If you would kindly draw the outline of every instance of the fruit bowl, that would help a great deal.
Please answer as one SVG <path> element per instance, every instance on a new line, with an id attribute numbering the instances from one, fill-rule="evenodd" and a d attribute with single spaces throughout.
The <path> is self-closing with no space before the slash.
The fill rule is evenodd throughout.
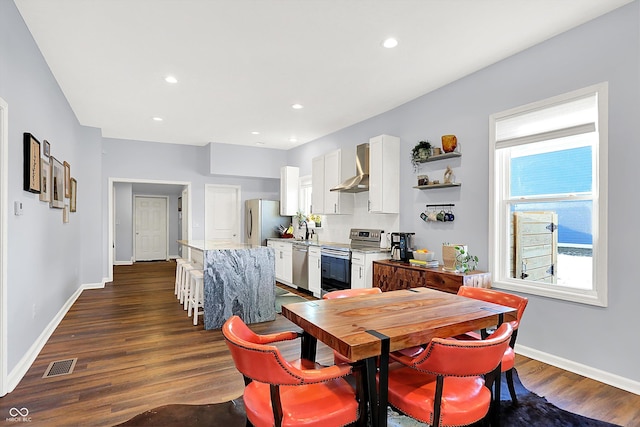
<path id="1" fill-rule="evenodd" d="M 413 252 L 413 258 L 417 260 L 426 261 L 433 261 L 435 255 L 434 252 L 429 252 L 417 250 Z"/>

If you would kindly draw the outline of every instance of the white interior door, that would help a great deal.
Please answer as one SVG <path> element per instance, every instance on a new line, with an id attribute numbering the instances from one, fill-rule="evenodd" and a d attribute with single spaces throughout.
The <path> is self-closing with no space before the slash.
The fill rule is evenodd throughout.
<path id="1" fill-rule="evenodd" d="M 205 240 L 212 241 L 220 241 L 236 243 L 240 243 L 241 236 L 240 231 L 241 208 L 240 201 L 240 186 L 233 186 L 207 185 L 205 193 Z"/>
<path id="2" fill-rule="evenodd" d="M 135 261 L 163 260 L 167 259 L 167 238 L 168 234 L 167 225 L 167 197 L 147 197 L 135 196 L 135 224 L 134 228 L 135 256 Z"/>

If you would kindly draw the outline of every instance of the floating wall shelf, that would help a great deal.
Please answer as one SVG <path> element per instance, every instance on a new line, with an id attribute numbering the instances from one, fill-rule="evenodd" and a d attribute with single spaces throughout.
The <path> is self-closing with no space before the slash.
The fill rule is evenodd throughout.
<path id="1" fill-rule="evenodd" d="M 429 189 L 443 188 L 452 187 L 458 187 L 462 185 L 462 183 L 444 183 L 440 184 L 434 184 L 424 185 L 414 186 L 413 188 L 422 190 Z"/>

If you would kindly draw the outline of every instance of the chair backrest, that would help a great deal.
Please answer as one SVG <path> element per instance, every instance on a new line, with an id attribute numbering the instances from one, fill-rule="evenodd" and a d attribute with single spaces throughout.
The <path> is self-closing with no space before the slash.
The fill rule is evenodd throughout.
<path id="1" fill-rule="evenodd" d="M 327 293 L 323 295 L 322 299 L 331 299 L 352 297 L 354 296 L 372 294 L 377 294 L 382 292 L 381 288 L 374 287 L 372 288 L 365 288 L 349 289 L 332 291 Z"/>
<path id="2" fill-rule="evenodd" d="M 517 330 L 523 314 L 528 302 L 528 298 L 492 289 L 480 288 L 465 286 L 461 286 L 458 291 L 457 295 L 493 303 L 517 309 L 517 320 L 510 322 L 515 331 Z"/>
<path id="3" fill-rule="evenodd" d="M 261 344 L 261 337 L 249 329 L 239 316 L 231 316 L 222 327 L 222 332 L 237 369 L 245 376 L 254 380 L 265 383 L 279 385 L 299 385 L 305 383 L 304 375 L 300 370 L 290 364 L 282 355 L 276 346 Z"/>
<path id="4" fill-rule="evenodd" d="M 474 376 L 483 375 L 493 371 L 499 365 L 508 346 L 513 330 L 512 326 L 508 323 L 503 323 L 487 340 L 473 340 L 469 341 L 452 339 L 434 338 L 420 355 L 414 358 L 410 366 L 418 370 L 436 375 L 451 376 Z"/>

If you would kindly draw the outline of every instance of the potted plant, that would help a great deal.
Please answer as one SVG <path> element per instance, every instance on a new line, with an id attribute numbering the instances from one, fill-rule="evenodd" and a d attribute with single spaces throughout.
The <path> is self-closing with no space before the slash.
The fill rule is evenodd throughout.
<path id="1" fill-rule="evenodd" d="M 476 269 L 479 260 L 477 256 L 471 254 L 466 250 L 466 246 L 455 246 L 456 252 L 456 270 L 461 273 L 465 273 Z"/>
<path id="2" fill-rule="evenodd" d="M 431 154 L 431 143 L 427 140 L 423 140 L 418 143 L 411 151 L 411 161 L 415 171 L 417 172 L 418 168 L 419 168 L 420 164 L 429 158 Z"/>

